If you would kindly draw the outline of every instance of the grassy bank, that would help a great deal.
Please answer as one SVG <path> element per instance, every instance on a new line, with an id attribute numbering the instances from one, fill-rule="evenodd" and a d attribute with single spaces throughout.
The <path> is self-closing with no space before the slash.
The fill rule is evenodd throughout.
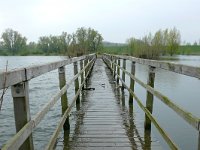
<path id="1" fill-rule="evenodd" d="M 128 55 L 132 54 L 130 48 L 128 46 L 124 45 L 125 46 L 104 46 L 103 50 L 99 51 L 99 53 L 107 53 L 121 55 Z M 200 55 L 200 45 L 194 46 L 196 45 L 193 45 L 189 46 L 180 46 L 177 52 L 176 53 L 176 54 L 183 55 Z"/>
<path id="2" fill-rule="evenodd" d="M 130 49 L 127 45 L 118 45 L 120 46 L 114 45 L 116 46 L 103 46 L 105 47 L 101 50 L 97 52 L 100 54 L 107 53 L 111 54 L 122 55 L 128 55 L 132 54 L 131 50 Z M 177 52 L 177 54 L 186 55 L 200 55 L 200 46 L 198 45 L 194 45 L 188 46 L 189 45 L 185 46 L 180 46 Z M 21 56 L 41 55 L 45 56 L 52 55 L 62 55 L 64 54 L 52 53 L 44 53 L 43 51 L 37 50 L 25 50 L 21 51 L 14 55 Z M 0 50 L 0 56 L 9 56 L 13 55 L 8 51 L 6 50 Z"/>
<path id="3" fill-rule="evenodd" d="M 101 54 L 106 53 L 120 55 L 128 55 L 132 52 L 131 51 L 128 47 L 129 46 L 124 45 L 122 46 L 104 46 L 104 48 L 100 51 L 97 52 Z"/>
<path id="4" fill-rule="evenodd" d="M 188 55 L 200 55 L 200 45 L 187 45 L 185 46 L 180 46 L 178 50 L 177 54 Z"/>

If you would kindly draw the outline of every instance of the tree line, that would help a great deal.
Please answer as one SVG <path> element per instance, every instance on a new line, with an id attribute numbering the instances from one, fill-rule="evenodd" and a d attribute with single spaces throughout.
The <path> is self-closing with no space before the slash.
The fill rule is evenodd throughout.
<path id="1" fill-rule="evenodd" d="M 43 36 L 39 37 L 39 38 L 38 42 L 31 42 L 27 43 L 27 39 L 26 37 L 21 35 L 18 31 L 14 31 L 13 29 L 7 29 L 2 33 L 0 45 L 0 50 L 6 54 L 11 55 L 17 55 L 38 54 L 43 54 L 47 55 L 56 54 L 61 54 L 71 56 L 79 56 L 84 54 L 96 52 L 102 49 L 103 45 L 102 43 L 103 39 L 103 38 L 99 32 L 91 28 L 86 28 L 82 27 L 77 29 L 74 33 L 70 34 L 66 32 L 62 32 L 61 35 L 55 36 L 56 35 Z"/>
<path id="2" fill-rule="evenodd" d="M 137 39 L 133 37 L 127 40 L 130 51 L 131 54 L 136 57 L 152 59 L 157 59 L 159 56 L 164 55 L 169 55 L 171 56 L 176 53 L 180 45 L 181 39 L 180 31 L 178 31 L 175 27 L 172 29 L 159 30 L 153 35 L 150 33 L 142 38 L 141 39 Z"/>

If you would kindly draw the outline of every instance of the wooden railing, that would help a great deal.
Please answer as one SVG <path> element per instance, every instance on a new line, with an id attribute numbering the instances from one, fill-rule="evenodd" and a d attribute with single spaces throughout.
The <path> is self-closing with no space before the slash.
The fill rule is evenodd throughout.
<path id="1" fill-rule="evenodd" d="M 66 60 L 50 63 L 43 65 L 31 66 L 31 67 L 14 70 L 0 73 L 0 89 L 4 89 L 11 86 L 11 90 L 14 104 L 14 110 L 16 130 L 18 132 L 9 140 L 8 140 L 2 148 L 2 150 L 15 150 L 20 148 L 20 150 L 34 150 L 33 142 L 32 133 L 37 126 L 48 112 L 61 97 L 62 116 L 48 144 L 45 149 L 53 149 L 57 139 L 58 135 L 62 128 L 64 128 L 64 130 L 69 129 L 69 114 L 71 110 L 75 103 L 80 103 L 80 99 L 79 97 L 80 93 L 93 66 L 96 59 L 96 54 L 90 54 L 90 55 L 72 58 Z M 60 89 L 42 109 L 31 119 L 30 113 L 29 102 L 29 88 L 28 86 L 31 79 L 53 70 L 58 69 L 59 75 L 59 83 Z M 74 78 L 66 83 L 65 74 L 65 66 L 72 63 L 74 64 Z M 75 96 L 72 101 L 68 107 L 67 90 L 74 81 L 75 85 Z M 80 61 L 80 70 L 78 73 L 77 64 L 78 61 Z M 81 83 L 79 86 L 79 81 L 78 79 L 81 75 Z"/>
<path id="2" fill-rule="evenodd" d="M 122 85 L 122 91 L 125 87 L 129 92 L 130 93 L 129 98 L 129 103 L 133 103 L 133 99 L 137 102 L 140 108 L 144 111 L 145 115 L 145 130 L 149 130 L 151 128 L 151 124 L 152 122 L 162 136 L 171 149 L 178 149 L 177 145 L 176 145 L 159 124 L 156 120 L 154 116 L 152 115 L 153 103 L 153 96 L 155 96 L 175 112 L 189 124 L 195 128 L 199 133 L 200 129 L 200 119 L 194 115 L 187 111 L 182 108 L 176 104 L 172 100 L 155 89 L 154 90 L 155 69 L 158 68 L 163 69 L 181 74 L 182 74 L 200 79 L 200 69 L 199 67 L 195 67 L 177 64 L 160 61 L 143 59 L 127 56 L 113 55 L 105 54 L 104 53 L 103 58 L 104 61 L 111 70 L 113 74 L 117 77 L 117 83 L 119 83 L 119 79 L 121 81 Z M 146 84 L 137 78 L 135 76 L 135 63 L 137 63 L 149 66 L 149 71 L 147 84 Z M 146 106 L 144 106 L 140 99 L 137 96 L 134 92 L 134 85 L 136 81 L 139 85 L 140 85 L 147 90 Z M 126 69 L 126 60 L 132 61 L 131 72 L 128 72 Z M 127 86 L 125 82 L 125 74 L 127 74 L 130 78 L 130 86 Z M 120 59 L 122 58 L 123 62 L 122 68 L 120 64 Z M 120 69 L 122 72 L 122 78 L 120 75 Z"/>

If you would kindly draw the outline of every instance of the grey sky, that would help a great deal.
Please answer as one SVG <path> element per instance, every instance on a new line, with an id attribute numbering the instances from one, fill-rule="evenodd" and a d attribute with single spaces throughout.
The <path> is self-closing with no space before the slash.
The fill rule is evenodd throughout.
<path id="1" fill-rule="evenodd" d="M 133 37 L 139 38 L 150 32 L 154 32 L 159 29 L 173 28 L 174 26 L 180 30 L 182 37 L 182 41 L 194 42 L 200 40 L 200 0 L 0 0 L 0 34 L 7 28 L 11 28 L 18 31 L 23 35 L 27 37 L 29 41 L 37 41 L 39 36 L 54 34 L 52 35 L 59 35 L 63 31 L 70 33 L 74 32 L 79 27 L 91 27 L 99 31 L 106 41 L 117 42 L 125 42 L 127 38 Z"/>

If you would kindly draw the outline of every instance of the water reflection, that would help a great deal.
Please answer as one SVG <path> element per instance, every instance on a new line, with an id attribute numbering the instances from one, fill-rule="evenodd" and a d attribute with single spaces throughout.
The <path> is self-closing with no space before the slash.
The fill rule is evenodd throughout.
<path id="1" fill-rule="evenodd" d="M 63 150 L 69 150 L 70 148 L 70 143 L 69 145 L 70 139 L 70 130 L 64 130 L 64 135 L 63 146 Z"/>
<path id="2" fill-rule="evenodd" d="M 200 150 L 200 133 L 199 131 L 198 142 L 198 150 Z"/>

